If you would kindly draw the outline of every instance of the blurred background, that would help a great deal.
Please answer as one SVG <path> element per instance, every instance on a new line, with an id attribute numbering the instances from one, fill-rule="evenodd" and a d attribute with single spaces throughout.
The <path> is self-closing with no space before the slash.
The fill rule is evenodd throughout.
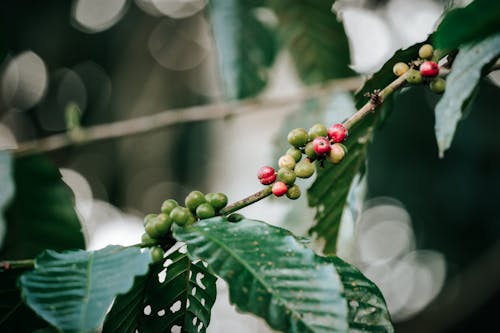
<path id="1" fill-rule="evenodd" d="M 262 103 L 252 100 L 228 117 L 217 116 L 215 109 L 206 109 L 208 121 L 186 121 L 141 134 L 68 147 L 48 153 L 74 194 L 76 209 L 85 232 L 88 249 L 97 249 L 109 244 L 133 244 L 140 241 L 143 215 L 158 211 L 162 201 L 170 197 L 180 201 L 193 189 L 209 192 L 226 192 L 232 202 L 261 189 L 254 175 L 260 166 L 270 164 L 281 154 L 284 137 L 292 127 L 340 121 L 356 110 L 350 94 L 362 84 L 361 77 L 376 71 L 396 50 L 427 39 L 447 7 L 465 5 L 469 1 L 439 1 L 381 0 L 337 1 L 331 12 L 332 1 L 317 1 L 327 23 L 340 18 L 349 40 L 344 54 L 319 54 L 349 65 L 331 75 L 316 74 L 314 57 L 310 68 L 297 66 L 297 55 L 280 45 L 280 39 L 269 34 L 285 22 L 290 30 L 298 23 L 288 20 L 284 7 L 312 6 L 308 0 L 286 5 L 280 1 L 122 0 L 28 1 L 1 1 L 0 6 L 0 147 L 8 148 L 39 138 L 67 131 L 67 106 L 77 110 L 83 127 L 155 114 L 170 109 L 180 110 L 202 104 L 222 105 L 226 101 L 258 95 Z M 439 159 L 435 142 L 433 108 L 439 98 L 420 87 L 398 93 L 392 114 L 370 143 L 367 176 L 350 191 L 349 202 L 357 211 L 345 210 L 338 255 L 357 266 L 382 289 L 398 332 L 469 332 L 487 324 L 499 330 L 495 315 L 500 305 L 500 269 L 496 267 L 500 259 L 500 211 L 497 203 L 500 196 L 500 142 L 495 125 L 500 122 L 500 114 L 493 100 L 499 96 L 498 78 L 493 75 L 483 82 L 466 121 L 460 124 L 454 143 L 444 159 Z M 306 235 L 315 215 L 305 201 L 265 200 L 242 211 L 246 216 L 289 228 L 298 234 Z M 228 304 L 227 290 L 221 282 L 209 332 L 270 332 L 264 323 L 248 315 L 239 314 Z M 307 84 L 348 77 L 355 77 L 310 98 L 304 94 Z M 292 45 L 305 62 L 313 54 L 307 43 Z M 338 37 L 321 35 L 310 36 L 341 47 Z M 249 45 L 244 57 L 234 52 Z M 251 46 L 258 42 L 264 51 L 254 51 Z M 251 66 L 259 62 L 266 66 Z"/>

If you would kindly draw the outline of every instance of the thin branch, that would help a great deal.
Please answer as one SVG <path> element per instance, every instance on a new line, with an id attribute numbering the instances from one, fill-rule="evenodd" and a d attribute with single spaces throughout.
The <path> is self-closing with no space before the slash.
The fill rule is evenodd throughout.
<path id="1" fill-rule="evenodd" d="M 221 216 L 222 215 L 227 215 L 238 210 L 248 206 L 272 194 L 272 188 L 270 185 L 262 190 L 251 195 L 247 197 L 237 201 L 227 206 L 220 211 Z"/>
<path id="2" fill-rule="evenodd" d="M 82 128 L 82 136 L 77 140 L 72 139 L 67 133 L 57 134 L 36 140 L 20 143 L 14 151 L 15 156 L 19 156 L 42 152 L 52 151 L 76 144 L 85 144 L 101 140 L 110 139 L 150 132 L 156 130 L 177 124 L 198 121 L 214 120 L 246 113 L 260 111 L 271 108 L 281 107 L 300 102 L 329 93 L 343 91 L 352 91 L 358 88 L 363 82 L 362 77 L 354 77 L 345 79 L 333 80 L 325 84 L 308 87 L 297 93 L 286 96 L 262 98 L 253 98 L 216 104 L 203 105 L 162 111 L 158 113 L 128 120 L 124 120 L 111 123 Z"/>
<path id="3" fill-rule="evenodd" d="M 0 273 L 4 271 L 10 270 L 21 269 L 30 269 L 34 268 L 34 260 L 32 259 L 27 259 L 25 260 L 14 260 L 0 261 Z"/>

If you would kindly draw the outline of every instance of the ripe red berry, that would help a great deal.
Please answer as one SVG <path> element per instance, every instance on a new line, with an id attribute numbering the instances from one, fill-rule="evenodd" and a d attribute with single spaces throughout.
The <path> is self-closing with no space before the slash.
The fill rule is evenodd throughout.
<path id="1" fill-rule="evenodd" d="M 316 154 L 322 156 L 320 155 L 324 155 L 330 151 L 331 147 L 330 148 L 330 143 L 328 139 L 320 136 L 321 137 L 316 137 L 313 141 L 313 148 Z"/>
<path id="2" fill-rule="evenodd" d="M 331 125 L 328 129 L 328 137 L 335 143 L 342 142 L 347 137 L 348 133 L 348 131 L 342 124 L 338 123 L 338 124 Z"/>
<path id="3" fill-rule="evenodd" d="M 285 195 L 288 189 L 286 184 L 283 182 L 279 181 L 275 183 L 274 183 L 272 187 L 272 192 L 275 196 L 279 197 Z"/>
<path id="4" fill-rule="evenodd" d="M 262 185 L 268 185 L 272 183 L 276 180 L 276 174 L 275 169 L 269 166 L 262 166 L 258 171 L 257 176 L 260 181 Z"/>
<path id="5" fill-rule="evenodd" d="M 436 62 L 432 61 L 425 61 L 420 65 L 419 69 L 422 76 L 427 77 L 434 77 L 438 75 L 439 73 L 439 66 Z"/>

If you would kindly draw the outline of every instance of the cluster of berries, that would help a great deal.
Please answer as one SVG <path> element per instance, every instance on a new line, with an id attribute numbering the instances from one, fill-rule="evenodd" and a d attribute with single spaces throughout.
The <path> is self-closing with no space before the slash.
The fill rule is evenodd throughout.
<path id="1" fill-rule="evenodd" d="M 264 166 L 259 169 L 257 175 L 260 182 L 264 185 L 272 185 L 272 193 L 277 197 L 285 195 L 292 200 L 299 198 L 301 194 L 300 187 L 294 183 L 297 178 L 309 178 L 315 173 L 315 166 L 313 163 L 316 159 L 322 163 L 325 160 L 333 164 L 337 164 L 341 162 L 347 152 L 346 148 L 342 143 L 348 135 L 348 131 L 341 123 L 332 125 L 328 128 L 322 124 L 315 124 L 308 131 L 303 128 L 296 128 L 289 132 L 287 139 L 292 147 L 287 150 L 286 154 L 280 157 L 278 161 L 279 170 L 276 172 L 272 166 Z"/>
<path id="2" fill-rule="evenodd" d="M 171 236 L 171 227 L 174 223 L 181 226 L 192 224 L 201 219 L 206 219 L 218 215 L 220 211 L 227 205 L 228 199 L 226 195 L 222 193 L 210 193 L 204 194 L 199 191 L 191 191 L 185 199 L 185 207 L 181 206 L 173 199 L 168 199 L 164 201 L 161 207 L 161 212 L 158 214 L 149 214 L 145 216 L 144 221 L 145 232 L 142 236 L 142 243 L 146 245 L 153 245 L 160 244 Z M 161 246 L 155 246 L 152 250 L 153 261 L 156 262 L 162 260 L 164 253 Z"/>
<path id="3" fill-rule="evenodd" d="M 406 80 L 411 84 L 419 84 L 423 82 L 428 83 L 431 90 L 436 93 L 444 93 L 446 86 L 446 81 L 442 78 L 438 77 L 439 73 L 439 67 L 438 62 L 434 61 L 435 53 L 431 44 L 425 44 L 420 47 L 418 54 L 420 60 L 411 63 L 412 69 L 408 64 L 401 62 L 396 63 L 393 68 L 393 72 L 396 76 L 400 76 L 408 72 Z"/>

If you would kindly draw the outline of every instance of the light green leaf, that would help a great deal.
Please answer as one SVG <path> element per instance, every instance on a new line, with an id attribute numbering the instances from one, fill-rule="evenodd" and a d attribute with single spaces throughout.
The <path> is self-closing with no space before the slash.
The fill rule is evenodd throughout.
<path id="1" fill-rule="evenodd" d="M 435 48 L 446 52 L 457 48 L 462 44 L 476 40 L 482 39 L 493 33 L 500 32 L 500 2 L 493 0 L 476 0 L 471 2 L 467 7 L 454 9 L 447 13 L 438 27 L 432 38 Z"/>
<path id="2" fill-rule="evenodd" d="M 3 246 L 0 252 L 0 259 L 21 259 L 32 258 L 45 249 L 63 250 L 67 249 L 84 248 L 85 244 L 79 220 L 75 211 L 72 192 L 62 180 L 59 171 L 44 155 L 34 155 L 16 159 L 13 167 L 16 190 L 15 196 L 6 210 L 7 232 Z"/>
<path id="3" fill-rule="evenodd" d="M 118 294 L 125 293 L 132 287 L 135 276 L 147 274 L 151 257 L 150 251 L 132 247 L 126 248 L 119 246 L 109 246 L 101 250 L 89 252 L 81 250 L 74 251 L 58 252 L 50 250 L 45 251 L 36 258 L 35 269 L 22 275 L 19 280 L 22 296 L 28 306 L 48 322 L 65 333 L 79 333 L 94 332 L 101 324 L 107 311 L 113 300 Z"/>
<path id="4" fill-rule="evenodd" d="M 440 156 L 443 157 L 445 151 L 450 147 L 458 122 L 462 116 L 462 112 L 470 100 L 471 96 L 478 85 L 481 77 L 483 68 L 498 57 L 500 53 L 500 32 L 481 41 L 465 45 L 460 50 L 453 64 L 453 68 L 447 79 L 446 89 L 443 96 L 436 106 L 435 111 L 435 130 Z"/>
<path id="5" fill-rule="evenodd" d="M 133 333 L 137 329 L 142 333 L 170 333 L 175 326 L 181 327 L 183 332 L 197 333 L 206 331 L 210 321 L 211 310 L 216 298 L 216 277 L 207 271 L 201 262 L 191 262 L 186 254 L 174 249 L 165 259 L 165 263 L 153 266 L 150 272 L 147 276 L 137 278 L 133 288 L 128 293 L 117 298 L 105 321 L 103 333 Z M 145 308 L 149 310 L 145 315 Z"/>
<path id="6" fill-rule="evenodd" d="M 282 42 L 289 50 L 300 78 L 307 84 L 317 83 L 336 78 L 352 76 L 354 72 L 349 68 L 350 62 L 350 55 L 348 41 L 342 23 L 338 21 L 331 9 L 333 1 L 329 0 L 300 0 L 296 1 L 272 1 L 271 5 L 279 20 L 278 31 Z"/>
<path id="7" fill-rule="evenodd" d="M 265 86 L 268 80 L 268 72 L 275 59 L 277 45 L 274 33 L 270 27 L 262 22 L 256 15 L 257 4 L 252 1 L 224 0 L 211 0 L 211 13 L 212 25 L 219 58 L 219 66 L 227 98 L 236 99 L 257 95 Z"/>
<path id="8" fill-rule="evenodd" d="M 390 317 L 383 295 L 375 284 L 369 280 L 356 268 L 337 257 L 328 257 L 328 260 L 334 264 L 339 275 L 340 275 L 344 288 L 344 296 L 347 302 L 349 310 L 349 333 L 362 332 L 369 332 L 390 333 L 394 332 Z"/>
<path id="9" fill-rule="evenodd" d="M 2 246 L 3 242 L 6 231 L 6 223 L 4 217 L 4 212 L 6 207 L 10 202 L 14 194 L 14 186 L 12 166 L 12 162 L 11 157 L 9 152 L 5 151 L 0 151 L 0 249 Z"/>
<path id="10" fill-rule="evenodd" d="M 342 285 L 334 266 L 325 258 L 318 256 L 286 230 L 257 221 L 245 219 L 237 223 L 230 223 L 221 216 L 201 221 L 185 228 L 178 227 L 174 229 L 174 238 L 187 243 L 189 254 L 208 263 L 209 269 L 229 283 L 230 302 L 236 304 L 239 310 L 252 313 L 265 319 L 272 328 L 285 332 L 348 332 L 347 305 L 342 294 Z"/>

